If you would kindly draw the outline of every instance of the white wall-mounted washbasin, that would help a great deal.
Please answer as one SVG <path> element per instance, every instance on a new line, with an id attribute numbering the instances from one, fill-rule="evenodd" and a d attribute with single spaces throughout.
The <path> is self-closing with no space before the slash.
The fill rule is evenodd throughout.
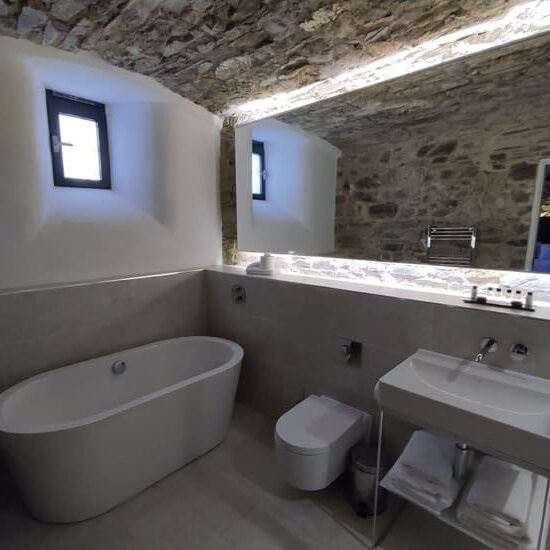
<path id="1" fill-rule="evenodd" d="M 550 380 L 535 377 L 425 350 L 419 350 L 382 377 L 377 384 L 375 392 L 376 398 L 383 409 L 424 426 L 450 433 L 478 448 L 494 454 L 507 456 L 531 468 L 550 472 Z"/>

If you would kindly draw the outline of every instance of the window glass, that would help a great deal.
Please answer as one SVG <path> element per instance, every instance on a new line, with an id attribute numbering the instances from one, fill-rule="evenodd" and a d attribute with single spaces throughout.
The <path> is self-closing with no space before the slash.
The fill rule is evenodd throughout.
<path id="1" fill-rule="evenodd" d="M 252 191 L 253 195 L 262 194 L 262 157 L 258 154 L 252 154 Z"/>
<path id="2" fill-rule="evenodd" d="M 76 116 L 59 113 L 59 124 L 64 178 L 97 181 L 101 180 L 101 165 L 99 143 L 99 129 L 96 121 Z"/>
<path id="3" fill-rule="evenodd" d="M 54 186 L 65 187 L 111 189 L 111 183 L 106 106 L 91 100 L 70 96 L 51 90 L 46 90 L 46 98 Z"/>
<path id="4" fill-rule="evenodd" d="M 253 200 L 266 200 L 266 184 L 265 161 L 265 150 L 263 142 L 253 140 L 252 143 L 252 196 Z"/>

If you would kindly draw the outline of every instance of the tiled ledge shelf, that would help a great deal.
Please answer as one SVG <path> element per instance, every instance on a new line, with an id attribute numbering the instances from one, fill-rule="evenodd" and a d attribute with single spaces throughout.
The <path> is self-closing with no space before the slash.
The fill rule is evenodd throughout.
<path id="1" fill-rule="evenodd" d="M 278 272 L 273 279 L 375 294 L 403 299 L 434 303 L 471 309 L 484 310 L 510 315 L 518 315 L 537 319 L 550 320 L 550 275 L 516 272 L 454 268 L 415 264 L 402 264 L 333 258 L 303 256 L 275 255 Z M 463 303 L 474 283 L 481 288 L 488 286 L 499 286 L 533 290 L 535 297 L 535 312 L 508 309 Z M 240 252 L 238 266 L 222 266 L 210 268 L 235 273 L 244 274 L 244 267 L 249 263 L 258 259 L 258 254 Z"/>
<path id="2" fill-rule="evenodd" d="M 432 303 L 469 309 L 475 309 L 550 321 L 550 275 L 538 275 L 527 273 L 457 269 L 429 266 L 321 258 L 277 255 L 279 273 L 269 278 L 276 280 L 379 295 L 400 299 Z M 515 288 L 532 289 L 535 293 L 535 312 L 499 308 L 463 303 L 472 284 L 511 286 Z M 0 296 L 62 288 L 177 275 L 184 272 L 196 272 L 204 269 L 240 275 L 245 275 L 245 265 L 258 258 L 258 254 L 240 253 L 240 266 L 220 265 L 169 272 L 52 284 L 29 288 L 17 288 L 0 290 Z"/>
<path id="3" fill-rule="evenodd" d="M 145 274 L 122 276 L 116 276 L 108 278 L 102 278 L 78 281 L 60 282 L 28 287 L 13 287 L 0 290 L 0 296 L 25 293 L 44 291 L 74 287 L 120 282 L 161 277 L 177 276 L 183 273 L 199 272 L 205 269 L 202 267 L 193 267 L 176 271 L 167 271 Z"/>

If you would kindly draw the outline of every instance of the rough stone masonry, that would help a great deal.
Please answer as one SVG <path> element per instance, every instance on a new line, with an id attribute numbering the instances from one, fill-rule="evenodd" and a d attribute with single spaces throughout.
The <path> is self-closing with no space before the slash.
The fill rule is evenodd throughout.
<path id="1" fill-rule="evenodd" d="M 151 76 L 174 91 L 215 112 L 224 112 L 229 105 L 302 86 L 400 49 L 500 14 L 522 0 L 338 0 L 33 0 L 0 0 L 0 33 L 67 50 L 90 50 L 117 66 Z"/>

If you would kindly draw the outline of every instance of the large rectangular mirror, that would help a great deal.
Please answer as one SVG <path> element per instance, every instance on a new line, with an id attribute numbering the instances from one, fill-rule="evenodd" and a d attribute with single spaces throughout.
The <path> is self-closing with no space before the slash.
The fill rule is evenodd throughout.
<path id="1" fill-rule="evenodd" d="M 402 262 L 550 272 L 550 66 L 550 33 L 443 64 L 287 112 L 278 116 L 235 128 L 238 246 L 242 251 L 291 253 Z"/>

